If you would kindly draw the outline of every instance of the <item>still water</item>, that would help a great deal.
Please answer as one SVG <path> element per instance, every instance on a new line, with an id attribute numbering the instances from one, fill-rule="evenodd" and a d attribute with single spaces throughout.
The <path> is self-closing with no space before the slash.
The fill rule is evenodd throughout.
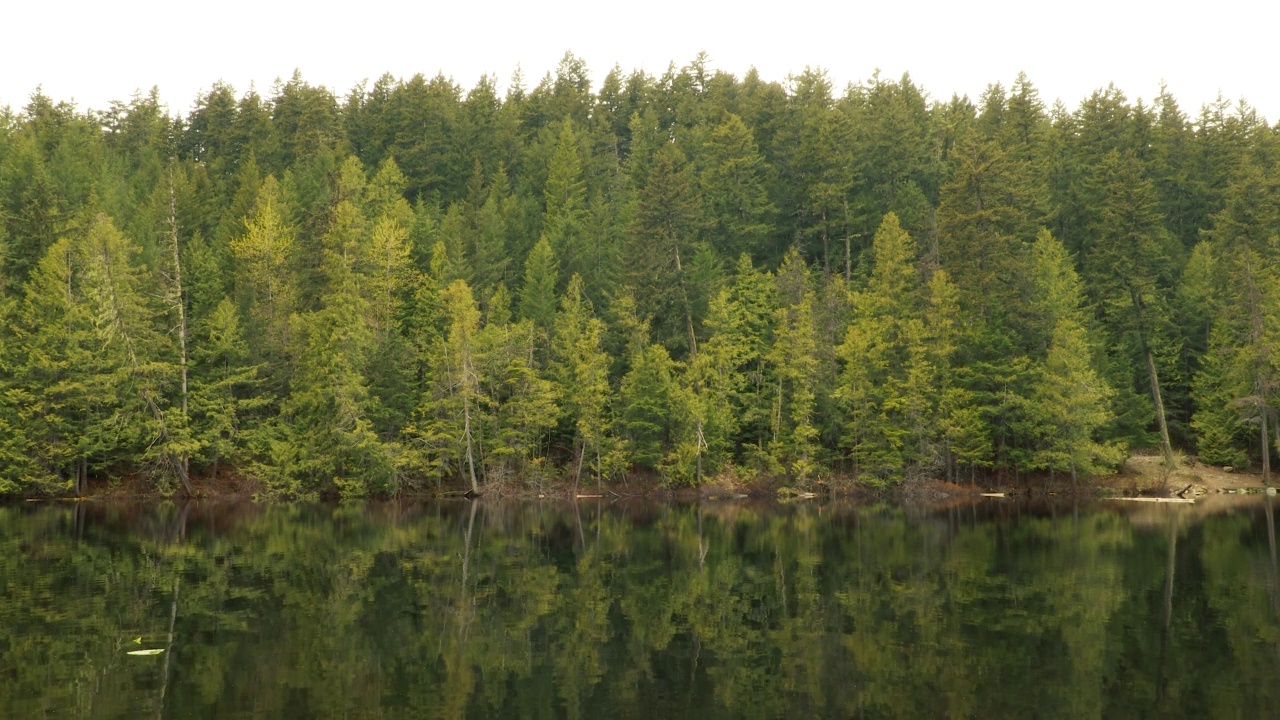
<path id="1" fill-rule="evenodd" d="M 929 510 L 891 506 L 551 504 L 172 505 L 40 504 L 0 507 L 0 716 L 18 718 L 561 718 L 1192 717 L 1263 718 L 1280 716 L 1280 601 L 1273 506 L 1264 498 L 1230 505 L 1022 505 L 1004 500 Z"/>

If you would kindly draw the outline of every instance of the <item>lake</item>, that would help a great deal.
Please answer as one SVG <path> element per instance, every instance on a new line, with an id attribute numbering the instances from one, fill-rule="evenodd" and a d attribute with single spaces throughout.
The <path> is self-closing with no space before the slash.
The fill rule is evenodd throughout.
<path id="1" fill-rule="evenodd" d="M 468 502 L 330 505 L 30 503 L 0 507 L 0 716 L 18 718 L 783 718 L 1280 717 L 1280 606 L 1273 500 L 1253 496 L 1187 506 L 1118 503 L 1032 505 L 998 498 L 937 509 L 886 505 L 707 503 L 700 505 L 592 502 L 575 505 Z"/>

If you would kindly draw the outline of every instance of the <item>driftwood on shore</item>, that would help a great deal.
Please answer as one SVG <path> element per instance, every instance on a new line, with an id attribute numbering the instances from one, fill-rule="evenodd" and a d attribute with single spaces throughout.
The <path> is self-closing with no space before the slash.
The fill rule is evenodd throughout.
<path id="1" fill-rule="evenodd" d="M 1137 502 L 1168 503 L 1194 504 L 1195 500 L 1190 498 L 1174 497 L 1123 497 L 1114 499 L 1125 501 Z"/>

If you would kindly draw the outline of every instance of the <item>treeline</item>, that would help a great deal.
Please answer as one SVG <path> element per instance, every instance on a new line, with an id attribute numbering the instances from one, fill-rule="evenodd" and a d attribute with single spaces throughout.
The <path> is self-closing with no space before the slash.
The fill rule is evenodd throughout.
<path id="1" fill-rule="evenodd" d="M 1047 107 L 1024 76 L 977 99 L 932 100 L 909 79 L 873 78 L 836 93 L 822 72 L 809 70 L 783 84 L 707 70 L 702 58 L 657 77 L 613 69 L 594 93 L 584 65 L 568 54 L 555 73 L 528 90 L 517 77 L 503 97 L 489 77 L 467 90 L 444 77 L 382 78 L 340 97 L 295 75 L 265 96 L 216 84 L 185 117 L 170 115 L 153 92 L 93 113 L 35 94 L 21 111 L 0 114 L 0 316 L 0 492 L 83 491 L 89 478 L 142 473 L 167 490 L 230 472 L 257 478 L 270 493 L 355 495 L 562 477 L 581 482 L 646 470 L 677 484 L 719 475 L 786 474 L 803 483 L 837 472 L 868 481 L 1050 472 L 1086 477 L 1113 467 L 1133 447 L 1194 451 L 1209 463 L 1268 465 L 1276 423 L 1277 343 L 1280 338 L 1280 136 L 1244 102 L 1208 104 L 1191 120 L 1165 90 L 1149 106 L 1108 87 L 1075 108 Z"/>

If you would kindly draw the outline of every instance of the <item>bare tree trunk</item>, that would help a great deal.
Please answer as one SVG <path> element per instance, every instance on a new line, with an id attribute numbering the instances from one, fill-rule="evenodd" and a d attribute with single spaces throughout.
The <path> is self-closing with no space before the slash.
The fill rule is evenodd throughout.
<path id="1" fill-rule="evenodd" d="M 697 356 L 697 345 L 692 318 L 691 305 L 686 288 L 678 244 L 673 241 L 674 257 L 681 296 L 686 318 L 687 330 L 689 338 L 690 360 Z"/>
<path id="2" fill-rule="evenodd" d="M 1260 395 L 1259 399 L 1260 407 L 1260 430 L 1262 461 L 1262 472 L 1264 485 L 1270 486 L 1270 447 L 1268 429 L 1268 415 L 1266 402 L 1265 391 L 1260 388 Z"/>
<path id="3" fill-rule="evenodd" d="M 1167 480 L 1168 469 L 1172 469 L 1174 462 L 1167 422 L 1158 375 L 1148 340 L 1143 317 L 1143 302 L 1136 290 L 1131 290 L 1131 295 L 1135 310 L 1140 343 L 1147 367 L 1151 392 L 1161 437 L 1162 449 L 1166 471 L 1165 475 Z"/>
<path id="4" fill-rule="evenodd" d="M 169 211 L 169 218 L 173 263 L 173 299 L 178 313 L 178 335 L 180 354 L 181 394 L 181 415 L 184 426 L 188 421 L 188 375 L 189 363 L 187 347 L 188 323 L 185 308 L 185 295 L 182 278 L 178 229 L 176 215 L 176 201 L 173 177 L 171 169 L 169 187 L 170 200 Z M 183 452 L 181 458 L 184 475 L 189 475 L 189 458 L 187 453 Z"/>
<path id="5" fill-rule="evenodd" d="M 464 435 L 466 447 L 466 458 L 469 474 L 471 488 L 471 492 L 476 495 L 480 494 L 475 470 L 473 448 L 471 425 L 470 397 L 464 396 Z"/>
<path id="6" fill-rule="evenodd" d="M 577 495 L 582 470 L 585 453 L 585 441 L 579 446 L 577 468 L 575 474 L 573 487 L 575 496 Z"/>
<path id="7" fill-rule="evenodd" d="M 703 450 L 707 448 L 707 444 L 704 437 L 703 430 L 703 422 L 700 417 L 697 422 L 696 433 L 696 477 L 699 485 L 703 478 L 703 465 L 702 460 L 703 454 Z"/>

